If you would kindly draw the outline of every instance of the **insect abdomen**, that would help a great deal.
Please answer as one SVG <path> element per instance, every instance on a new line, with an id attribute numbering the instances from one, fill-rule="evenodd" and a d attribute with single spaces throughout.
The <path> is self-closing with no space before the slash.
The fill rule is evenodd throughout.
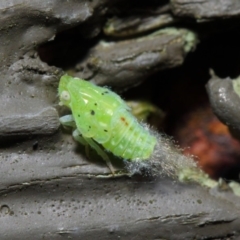
<path id="1" fill-rule="evenodd" d="M 156 138 L 149 133 L 145 128 L 138 123 L 136 119 L 126 111 L 119 111 L 114 117 L 112 123 L 112 137 L 105 143 L 103 145 L 106 149 L 110 151 L 115 155 L 125 159 L 132 160 L 141 160 L 148 159 L 151 155 L 153 151 L 154 147 L 156 143 Z"/>

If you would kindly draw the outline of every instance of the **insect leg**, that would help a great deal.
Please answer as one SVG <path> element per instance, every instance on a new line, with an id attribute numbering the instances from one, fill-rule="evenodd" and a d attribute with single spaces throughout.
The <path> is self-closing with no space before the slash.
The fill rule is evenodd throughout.
<path id="1" fill-rule="evenodd" d="M 76 127 L 75 122 L 75 121 L 72 115 L 66 115 L 64 116 L 59 118 L 60 123 L 65 127 L 70 127 L 74 128 Z"/>
<path id="2" fill-rule="evenodd" d="M 106 163 L 108 167 L 112 173 L 114 176 L 115 174 L 115 170 L 111 163 L 111 162 L 107 154 L 100 148 L 98 144 L 94 142 L 91 138 L 84 138 L 84 139 L 92 148 L 96 150 L 96 151 L 103 159 Z"/>
<path id="3" fill-rule="evenodd" d="M 80 132 L 76 129 L 77 130 L 74 130 L 72 134 L 74 139 L 80 143 L 80 144 L 84 145 L 84 146 L 88 144 L 86 140 L 85 142 L 85 140 Z"/>
<path id="4" fill-rule="evenodd" d="M 87 141 L 83 138 L 82 134 L 80 133 L 78 129 L 77 129 L 75 130 L 74 130 L 72 134 L 74 139 L 80 143 L 81 144 L 85 146 L 85 148 L 86 156 L 90 159 L 89 149 L 89 145 Z"/>

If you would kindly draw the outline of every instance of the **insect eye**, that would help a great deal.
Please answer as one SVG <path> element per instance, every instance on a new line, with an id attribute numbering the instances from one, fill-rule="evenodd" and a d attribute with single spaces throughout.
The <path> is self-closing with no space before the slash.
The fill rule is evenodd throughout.
<path id="1" fill-rule="evenodd" d="M 61 99 L 65 101 L 69 101 L 70 100 L 70 96 L 68 92 L 67 91 L 63 91 L 61 94 Z"/>

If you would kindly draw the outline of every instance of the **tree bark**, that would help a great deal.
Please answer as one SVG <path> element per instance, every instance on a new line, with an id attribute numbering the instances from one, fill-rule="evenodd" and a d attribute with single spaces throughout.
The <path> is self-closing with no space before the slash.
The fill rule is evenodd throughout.
<path id="1" fill-rule="evenodd" d="M 182 65 L 188 52 L 195 49 L 198 40 L 196 34 L 191 30 L 184 28 L 168 28 L 151 34 L 148 30 L 156 30 L 156 24 L 150 25 L 134 35 L 131 30 L 131 39 L 108 39 L 100 34 L 110 14 L 123 11 L 129 5 L 128 1 L 98 0 L 61 1 L 57 0 L 43 1 L 14 0 L 1 2 L 0 29 L 0 69 L 1 73 L 0 90 L 0 147 L 1 151 L 0 212 L 0 239 L 128 239 L 234 239 L 240 235 L 240 209 L 239 198 L 229 190 L 224 191 L 218 188 L 208 189 L 192 183 L 184 183 L 165 177 L 149 178 L 141 176 L 120 176 L 116 178 L 109 177 L 109 171 L 100 158 L 91 152 L 92 160 L 86 159 L 84 151 L 72 138 L 69 134 L 60 128 L 58 117 L 65 111 L 59 108 L 57 90 L 59 78 L 63 73 L 65 62 L 73 57 L 77 59 L 70 69 L 73 74 L 85 77 L 99 84 L 112 86 L 119 90 L 125 90 L 139 83 L 156 72 Z M 174 12 L 178 12 L 177 1 L 172 1 Z M 81 39 L 79 47 L 72 38 Z M 54 58 L 59 50 L 60 60 Z M 166 14 L 166 10 L 157 12 L 157 14 Z M 171 20 L 161 26 L 176 22 Z M 74 41 L 73 50 L 68 50 Z M 47 58 L 51 64 L 44 63 Z M 116 165 L 122 166 L 118 159 Z M 172 16 L 169 9 L 168 14 Z"/>

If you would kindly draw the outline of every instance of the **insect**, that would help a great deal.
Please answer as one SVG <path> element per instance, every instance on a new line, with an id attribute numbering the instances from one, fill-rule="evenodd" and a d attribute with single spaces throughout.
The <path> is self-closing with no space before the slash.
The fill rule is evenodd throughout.
<path id="1" fill-rule="evenodd" d="M 152 154 L 157 141 L 155 136 L 152 135 L 145 127 L 141 125 L 131 113 L 130 109 L 124 101 L 115 93 L 107 88 L 97 86 L 87 81 L 78 78 L 74 78 L 68 75 L 63 75 L 60 80 L 58 92 L 59 92 L 60 101 L 60 105 L 64 105 L 71 109 L 73 115 L 67 115 L 60 118 L 60 122 L 64 125 L 69 127 L 76 128 L 73 132 L 73 138 L 83 145 L 92 147 L 105 161 L 110 170 L 114 175 L 114 169 L 107 153 L 104 149 L 111 152 L 116 156 L 131 161 L 140 161 L 147 160 Z"/>

